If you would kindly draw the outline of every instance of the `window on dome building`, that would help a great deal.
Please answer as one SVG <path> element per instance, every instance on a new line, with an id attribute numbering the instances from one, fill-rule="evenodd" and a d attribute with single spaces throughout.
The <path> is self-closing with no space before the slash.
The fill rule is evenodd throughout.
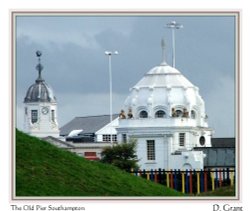
<path id="1" fill-rule="evenodd" d="M 28 113 L 28 109 L 29 108 L 25 107 L 25 115 L 29 114 Z"/>
<path id="2" fill-rule="evenodd" d="M 127 143 L 127 134 L 122 134 L 122 141 L 123 143 Z"/>
<path id="3" fill-rule="evenodd" d="M 205 137 L 203 136 L 201 136 L 199 140 L 201 146 L 204 146 L 205 144 Z"/>
<path id="4" fill-rule="evenodd" d="M 55 121 L 55 110 L 51 110 L 51 119 L 54 123 Z"/>
<path id="5" fill-rule="evenodd" d="M 161 110 L 158 110 L 155 114 L 155 118 L 162 118 L 166 117 L 166 115 L 165 111 Z"/>
<path id="6" fill-rule="evenodd" d="M 155 140 L 147 140 L 147 160 L 155 160 Z"/>
<path id="7" fill-rule="evenodd" d="M 183 146 L 184 148 L 185 144 L 185 133 L 179 133 L 179 146 Z"/>
<path id="8" fill-rule="evenodd" d="M 191 112 L 191 118 L 194 119 L 196 118 L 196 113 L 193 109 Z"/>
<path id="9" fill-rule="evenodd" d="M 31 110 L 31 120 L 32 124 L 37 122 L 38 120 L 38 111 L 36 110 Z"/>
<path id="10" fill-rule="evenodd" d="M 148 115 L 147 111 L 144 110 L 140 112 L 139 117 L 142 118 L 147 118 L 148 116 Z"/>
<path id="11" fill-rule="evenodd" d="M 179 110 L 176 110 L 175 113 L 176 113 L 176 117 L 182 117 L 183 115 L 183 111 Z"/>

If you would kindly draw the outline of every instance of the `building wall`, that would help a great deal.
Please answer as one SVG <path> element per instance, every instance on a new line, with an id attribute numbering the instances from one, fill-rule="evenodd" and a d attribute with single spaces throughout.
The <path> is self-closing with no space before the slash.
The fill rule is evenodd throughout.
<path id="1" fill-rule="evenodd" d="M 166 161 L 168 150 L 168 143 L 165 137 L 161 136 L 147 136 L 149 137 L 145 137 L 137 138 L 137 156 L 139 161 L 138 163 L 141 169 L 156 169 L 160 167 L 162 168 L 166 167 Z M 155 160 L 148 160 L 147 155 L 147 140 L 154 140 L 155 142 Z"/>
<path id="2" fill-rule="evenodd" d="M 26 103 L 24 109 L 24 120 L 25 118 L 24 126 L 25 132 L 38 137 L 43 137 L 50 136 L 59 137 L 59 132 L 57 118 L 57 108 L 56 103 Z M 38 116 L 37 122 L 33 123 L 32 124 L 31 117 L 31 111 L 33 110 L 37 110 L 37 118 Z M 48 113 L 43 115 L 42 111 L 43 106 L 48 108 Z M 54 110 L 54 120 L 56 121 L 52 121 L 52 115 L 51 111 Z"/>
<path id="3" fill-rule="evenodd" d="M 205 155 L 204 155 L 202 151 L 183 151 L 185 152 L 181 152 L 181 154 L 174 154 L 170 155 L 169 160 L 169 168 L 167 169 L 173 169 L 171 170 L 178 169 L 184 170 L 189 169 L 195 169 L 200 170 L 204 168 L 204 164 L 203 160 Z"/>
<path id="4" fill-rule="evenodd" d="M 203 164 L 204 164 L 203 160 L 205 156 L 202 151 L 193 151 L 189 150 L 185 147 L 179 147 L 179 133 L 175 133 L 173 134 L 158 135 L 136 136 L 132 136 L 137 139 L 137 156 L 139 161 L 138 163 L 140 168 L 149 170 L 152 169 L 158 169 L 158 168 L 170 170 L 171 169 L 202 169 L 204 168 Z M 155 160 L 148 160 L 147 153 L 147 140 L 155 140 Z M 186 133 L 187 138 L 187 142 L 190 142 L 189 137 L 190 133 Z"/>

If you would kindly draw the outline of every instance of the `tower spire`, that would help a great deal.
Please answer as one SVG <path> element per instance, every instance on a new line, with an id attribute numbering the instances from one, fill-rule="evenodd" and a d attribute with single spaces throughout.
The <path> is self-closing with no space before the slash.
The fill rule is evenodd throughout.
<path id="1" fill-rule="evenodd" d="M 161 41 L 162 53 L 162 61 L 161 65 L 163 66 L 167 65 L 166 58 L 166 44 L 164 39 L 163 37 Z"/>
<path id="2" fill-rule="evenodd" d="M 36 67 L 36 68 L 38 71 L 38 77 L 36 81 L 36 82 L 40 82 L 43 81 L 41 74 L 41 73 L 43 69 L 43 65 L 42 67 L 41 60 L 42 52 L 38 50 L 36 51 L 36 55 L 38 58 L 38 63 Z"/>

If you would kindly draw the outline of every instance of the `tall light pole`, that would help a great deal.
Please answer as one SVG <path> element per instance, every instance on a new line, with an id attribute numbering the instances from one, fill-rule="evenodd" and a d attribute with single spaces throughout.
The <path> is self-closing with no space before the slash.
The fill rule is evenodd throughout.
<path id="1" fill-rule="evenodd" d="M 173 50 L 172 57 L 172 65 L 175 69 L 175 31 L 176 29 L 180 29 L 183 28 L 183 25 L 180 24 L 175 21 L 171 21 L 170 23 L 166 24 L 166 27 L 172 30 L 172 52 Z"/>
<path id="2" fill-rule="evenodd" d="M 109 65 L 109 79 L 110 95 L 110 123 L 111 123 L 113 118 L 112 117 L 113 110 L 112 103 L 112 58 L 111 60 L 113 54 L 114 55 L 118 55 L 118 51 L 110 52 L 112 51 L 105 51 L 105 55 L 109 56 L 108 57 Z M 113 142 L 112 131 L 111 130 L 110 135 L 111 145 Z M 111 127 L 111 124 L 110 125 Z"/>

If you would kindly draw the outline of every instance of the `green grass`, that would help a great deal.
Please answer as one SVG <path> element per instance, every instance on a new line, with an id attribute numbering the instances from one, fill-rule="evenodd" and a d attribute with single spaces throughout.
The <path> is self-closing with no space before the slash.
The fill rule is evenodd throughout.
<path id="1" fill-rule="evenodd" d="M 216 189 L 213 191 L 205 192 L 198 195 L 196 196 L 206 196 L 210 197 L 211 195 L 211 197 L 215 196 L 213 197 L 220 196 L 218 197 L 225 196 L 235 196 L 235 186 L 230 186 L 226 187 L 223 187 Z"/>
<path id="2" fill-rule="evenodd" d="M 183 196 L 183 194 L 167 188 L 161 185 L 133 176 L 110 165 L 94 161 L 89 161 L 70 152 L 58 148 L 46 142 L 34 137 L 29 136 L 17 130 L 16 133 L 16 196 Z"/>

